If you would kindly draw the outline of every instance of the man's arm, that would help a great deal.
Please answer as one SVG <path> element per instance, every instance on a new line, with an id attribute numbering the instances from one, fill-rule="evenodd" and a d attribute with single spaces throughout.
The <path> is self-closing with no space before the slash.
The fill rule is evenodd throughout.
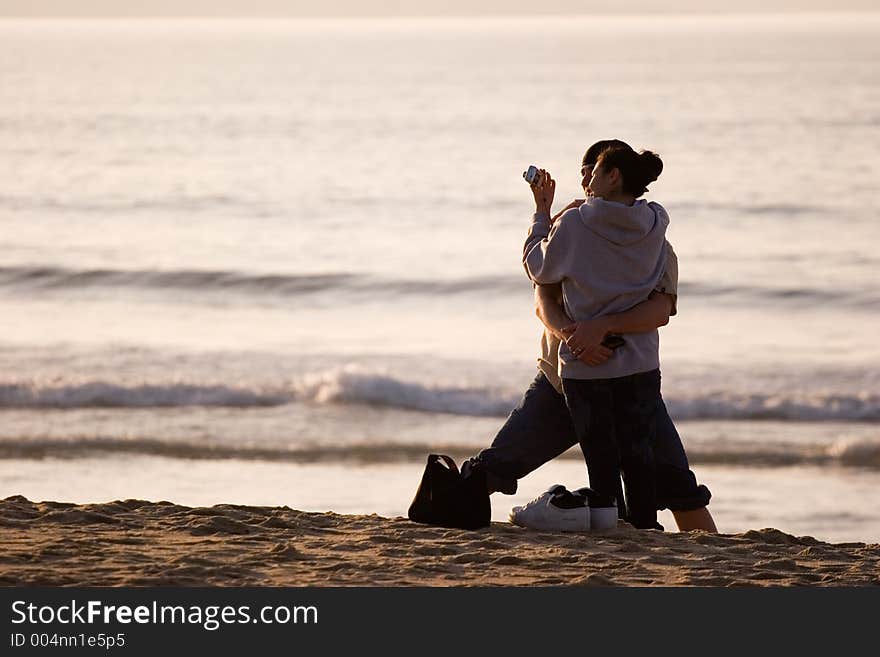
<path id="1" fill-rule="evenodd" d="M 547 330 L 560 340 L 565 340 L 570 333 L 564 333 L 563 329 L 571 327 L 573 323 L 565 311 L 561 301 L 561 285 L 557 284 L 535 285 L 535 306 L 536 314 Z"/>
<path id="2" fill-rule="evenodd" d="M 674 296 L 653 291 L 647 300 L 624 312 L 584 321 L 576 324 L 569 318 L 559 300 L 560 296 L 558 285 L 540 285 L 535 288 L 536 314 L 548 330 L 560 340 L 566 340 L 573 353 L 581 360 L 587 364 L 595 366 L 604 362 L 613 354 L 611 350 L 600 344 L 608 333 L 636 333 L 649 331 L 668 324 L 670 313 L 673 307 Z"/>
<path id="3" fill-rule="evenodd" d="M 607 334 L 612 333 L 643 333 L 668 324 L 674 301 L 674 296 L 655 291 L 650 294 L 649 298 L 626 311 L 608 315 L 594 319 L 578 322 L 577 327 L 567 338 L 567 343 L 573 354 L 581 358 L 596 351 Z"/>
<path id="4" fill-rule="evenodd" d="M 650 294 L 648 299 L 638 304 L 629 310 L 621 313 L 612 314 L 593 321 L 604 322 L 607 333 L 638 333 L 650 331 L 668 324 L 673 305 L 673 296 L 655 290 Z"/>
<path id="5" fill-rule="evenodd" d="M 673 299 L 671 295 L 653 291 L 647 300 L 626 311 L 577 323 L 597 332 L 602 331 L 602 338 L 609 333 L 635 333 L 646 332 L 667 325 L 673 305 Z M 560 339 L 567 339 L 574 331 L 575 323 L 568 317 L 560 300 L 560 284 L 553 285 L 539 285 L 535 287 L 535 298 L 536 314 L 547 329 Z"/>
<path id="6" fill-rule="evenodd" d="M 565 311 L 561 301 L 561 285 L 536 285 L 535 292 L 536 314 L 551 334 L 561 341 L 566 340 L 576 326 Z M 592 366 L 600 365 L 608 360 L 614 352 L 610 349 L 600 345 L 586 356 L 579 357 L 586 364 Z"/>

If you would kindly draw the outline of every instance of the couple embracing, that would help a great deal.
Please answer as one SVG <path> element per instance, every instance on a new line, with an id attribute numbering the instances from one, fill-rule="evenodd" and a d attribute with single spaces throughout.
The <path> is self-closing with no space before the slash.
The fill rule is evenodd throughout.
<path id="1" fill-rule="evenodd" d="M 670 508 L 680 530 L 700 529 L 717 531 L 707 506 L 711 494 L 691 473 L 683 445 L 661 397 L 658 330 L 676 313 L 678 273 L 677 258 L 665 235 L 669 220 L 663 206 L 640 198 L 662 171 L 661 158 L 648 151 L 637 152 L 620 140 L 605 140 L 592 145 L 583 157 L 581 175 L 586 198 L 575 200 L 551 219 L 556 182 L 544 170 L 531 185 L 537 208 L 523 249 L 523 264 L 535 287 L 536 312 L 544 325 L 538 374 L 491 444 L 465 466 L 484 470 L 489 492 L 516 493 L 517 480 L 579 443 L 585 459 L 591 488 L 572 493 L 557 485 L 525 506 L 514 508 L 510 519 L 517 524 L 538 529 L 571 529 L 571 515 L 586 506 L 586 495 L 616 504 L 618 515 L 639 529 L 663 529 L 657 522 L 657 509 Z"/>

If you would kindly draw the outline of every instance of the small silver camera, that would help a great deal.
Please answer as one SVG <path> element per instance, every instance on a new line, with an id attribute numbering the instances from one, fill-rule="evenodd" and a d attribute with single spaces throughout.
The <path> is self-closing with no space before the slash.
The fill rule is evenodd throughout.
<path id="1" fill-rule="evenodd" d="M 523 172 L 523 177 L 526 181 L 528 183 L 533 186 L 538 184 L 540 182 L 541 178 L 540 170 L 534 165 L 530 165 L 527 171 Z"/>

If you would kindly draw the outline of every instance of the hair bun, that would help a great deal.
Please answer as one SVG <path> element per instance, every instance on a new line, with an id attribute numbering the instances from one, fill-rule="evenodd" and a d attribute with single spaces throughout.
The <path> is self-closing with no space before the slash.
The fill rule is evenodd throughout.
<path id="1" fill-rule="evenodd" d="M 615 168 L 619 170 L 623 178 L 622 190 L 626 193 L 638 198 L 647 191 L 647 186 L 658 178 L 663 169 L 663 164 L 660 158 L 655 153 L 645 150 L 638 153 L 625 144 L 621 146 L 612 146 L 602 151 L 596 164 L 609 171 Z"/>
<path id="2" fill-rule="evenodd" d="M 639 161 L 643 174 L 643 178 L 645 186 L 655 181 L 661 175 L 663 168 L 663 163 L 659 156 L 651 151 L 647 150 L 642 150 L 639 154 Z"/>

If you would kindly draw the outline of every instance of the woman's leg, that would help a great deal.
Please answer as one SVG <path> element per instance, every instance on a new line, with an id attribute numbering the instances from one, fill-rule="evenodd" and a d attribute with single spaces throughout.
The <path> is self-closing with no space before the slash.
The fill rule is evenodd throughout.
<path id="1" fill-rule="evenodd" d="M 617 500 L 618 516 L 624 517 L 628 516 L 620 480 L 618 446 L 616 440 L 613 407 L 613 394 L 610 379 L 590 380 L 563 379 L 563 388 L 567 405 L 587 466 L 591 488 L 601 494 Z"/>
<path id="2" fill-rule="evenodd" d="M 660 402 L 660 370 L 647 372 L 609 380 L 613 383 L 613 405 L 615 429 L 620 456 L 620 465 L 625 485 L 629 520 L 636 528 L 645 529 L 660 528 L 656 519 L 657 510 L 654 454 L 653 449 L 656 433 L 657 414 Z"/>

